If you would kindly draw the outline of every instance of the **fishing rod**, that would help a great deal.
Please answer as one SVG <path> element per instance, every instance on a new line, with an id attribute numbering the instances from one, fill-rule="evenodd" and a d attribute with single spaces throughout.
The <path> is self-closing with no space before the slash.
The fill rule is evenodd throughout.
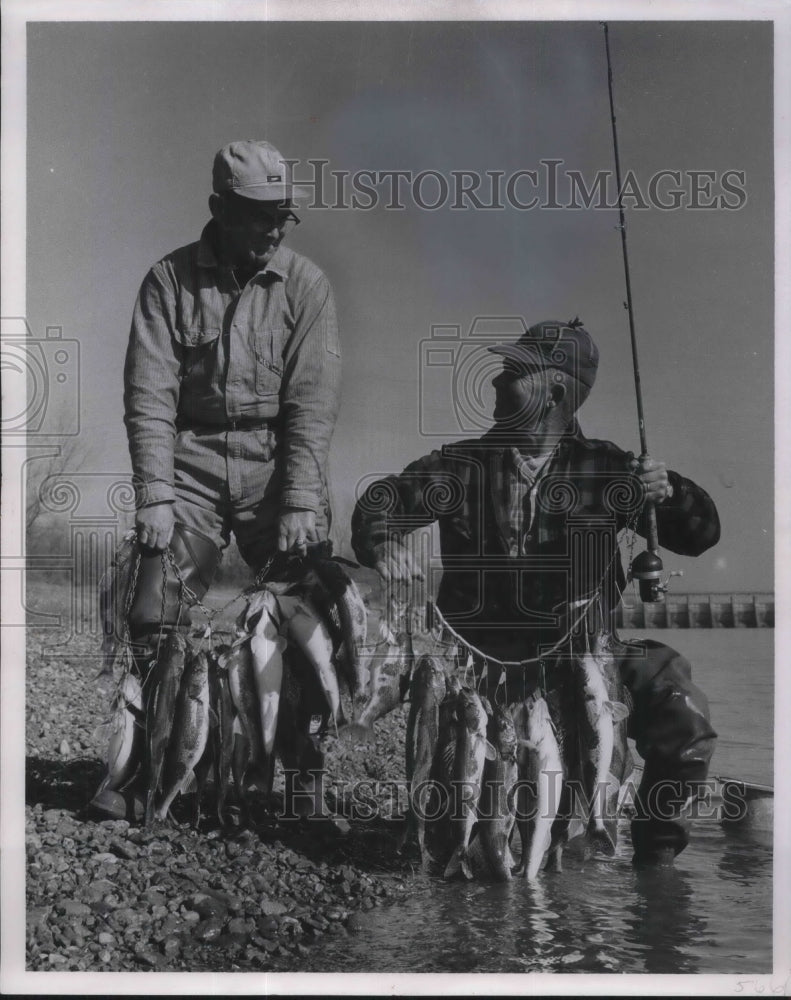
<path id="1" fill-rule="evenodd" d="M 613 140 L 619 220 L 625 278 L 626 296 L 626 306 L 628 314 L 641 451 L 641 460 L 648 456 L 640 373 L 638 357 L 628 255 L 626 226 L 623 205 L 620 163 L 613 92 L 613 77 L 610 52 L 608 26 L 607 22 L 600 22 L 603 26 L 607 63 L 609 100 Z M 666 588 L 661 582 L 663 564 L 658 552 L 658 533 L 655 506 L 653 502 L 646 502 L 644 508 L 647 548 L 633 560 L 630 569 L 631 578 L 638 581 L 640 597 L 644 603 L 663 602 Z"/>

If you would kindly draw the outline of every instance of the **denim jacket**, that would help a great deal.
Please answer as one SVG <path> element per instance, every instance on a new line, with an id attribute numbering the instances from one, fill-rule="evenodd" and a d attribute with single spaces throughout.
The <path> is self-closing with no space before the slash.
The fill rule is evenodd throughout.
<path id="1" fill-rule="evenodd" d="M 134 311 L 125 367 L 125 419 L 139 506 L 174 499 L 174 451 L 178 429 L 199 426 L 221 430 L 270 423 L 275 431 L 282 464 L 281 504 L 317 510 L 322 492 L 327 455 L 339 404 L 341 360 L 334 300 L 328 280 L 312 262 L 281 245 L 270 262 L 240 290 L 231 269 L 221 264 L 215 253 L 215 223 L 209 222 L 198 241 L 173 252 L 154 265 L 143 281 Z"/>

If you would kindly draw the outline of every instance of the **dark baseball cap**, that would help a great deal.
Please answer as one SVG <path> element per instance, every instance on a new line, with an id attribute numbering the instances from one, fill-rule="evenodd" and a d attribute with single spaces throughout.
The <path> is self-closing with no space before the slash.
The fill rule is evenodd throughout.
<path id="1" fill-rule="evenodd" d="M 227 144 L 216 153 L 213 166 L 213 190 L 217 193 L 231 192 L 241 197 L 263 201 L 283 201 L 296 197 L 306 197 L 309 193 L 308 189 L 295 186 L 293 182 L 293 164 L 285 162 L 279 151 L 267 141 L 241 140 Z"/>
<path id="2" fill-rule="evenodd" d="M 492 346 L 488 350 L 514 361 L 528 370 L 538 370 L 557 369 L 575 377 L 589 388 L 593 386 L 596 376 L 599 357 L 598 350 L 589 333 L 584 329 L 580 320 L 576 319 L 566 322 L 551 320 L 543 321 L 532 326 L 515 342 Z"/>

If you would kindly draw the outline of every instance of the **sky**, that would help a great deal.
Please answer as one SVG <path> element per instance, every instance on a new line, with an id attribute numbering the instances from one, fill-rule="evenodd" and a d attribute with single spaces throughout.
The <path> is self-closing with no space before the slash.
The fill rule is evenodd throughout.
<path id="1" fill-rule="evenodd" d="M 544 161 L 560 161 L 557 203 L 569 204 L 566 171 L 579 171 L 589 186 L 598 172 L 614 169 L 603 34 L 598 22 L 217 22 L 30 23 L 27 38 L 27 317 L 36 338 L 54 325 L 79 346 L 79 439 L 100 493 L 105 474 L 130 474 L 122 416 L 122 368 L 134 298 L 147 269 L 165 253 L 197 239 L 207 218 L 213 152 L 237 137 L 266 138 L 297 163 L 297 177 L 310 177 L 310 159 L 329 161 L 324 171 L 432 171 L 451 182 L 454 171 L 539 172 L 535 189 L 524 178 L 513 192 L 524 204 L 535 193 L 547 201 Z M 720 545 L 694 560 L 665 554 L 666 568 L 684 570 L 683 591 L 764 591 L 773 589 L 773 174 L 772 25 L 767 22 L 615 22 L 609 25 L 622 170 L 632 170 L 642 194 L 658 170 L 680 171 L 688 204 L 692 171 L 713 171 L 712 195 L 721 195 L 725 171 L 743 172 L 744 204 L 736 208 L 626 208 L 630 262 L 649 451 L 709 491 L 721 512 Z M 343 546 L 356 488 L 373 474 L 390 473 L 442 443 L 484 430 L 492 397 L 478 368 L 468 384 L 482 395 L 461 426 L 451 388 L 480 329 L 519 331 L 512 320 L 581 317 L 601 350 L 598 384 L 579 415 L 584 433 L 639 451 L 617 211 L 611 208 L 454 209 L 421 207 L 406 186 L 401 209 L 387 208 L 389 189 L 382 183 L 373 208 L 302 208 L 303 222 L 288 244 L 317 263 L 330 278 L 337 301 L 344 361 L 342 405 L 329 458 L 337 540 Z M 459 327 L 455 365 L 428 363 L 437 328 Z M 439 182 L 427 180 L 419 192 L 425 206 L 438 199 Z"/>
<path id="2" fill-rule="evenodd" d="M 501 171 L 505 177 L 552 159 L 590 179 L 613 166 L 601 17 L 609 16 L 621 158 L 644 186 L 659 171 L 744 171 L 747 200 L 740 209 L 627 210 L 632 279 L 650 452 L 707 489 L 718 503 L 723 531 L 719 546 L 695 560 L 663 554 L 666 566 L 686 573 L 680 591 L 764 591 L 774 587 L 774 420 L 779 430 L 778 545 L 787 546 L 784 428 L 789 394 L 780 377 L 774 417 L 774 351 L 789 365 L 784 337 L 773 342 L 774 199 L 787 220 L 788 194 L 773 179 L 773 67 L 787 111 L 789 26 L 787 6 L 768 0 L 670 0 L 604 4 L 563 0 L 453 0 L 476 21 L 278 22 L 262 18 L 309 17 L 304 0 L 153 2 L 6 0 L 3 11 L 3 316 L 26 316 L 36 340 L 56 326 L 68 342 L 65 384 L 49 378 L 45 425 L 27 438 L 28 452 L 73 440 L 85 457 L 80 482 L 106 517 L 106 483 L 130 475 L 122 415 L 122 366 L 135 294 L 149 266 L 164 254 L 197 238 L 206 219 L 212 156 L 220 145 L 240 137 L 267 138 L 300 163 L 326 158 L 329 170 Z M 613 209 L 425 210 L 407 198 L 405 210 L 387 210 L 382 198 L 372 210 L 307 209 L 290 245 L 322 266 L 336 291 L 344 354 L 343 402 L 330 457 L 339 542 L 358 482 L 374 473 L 392 472 L 442 442 L 465 435 L 454 416 L 451 368 L 421 364 L 435 328 L 456 325 L 466 333 L 477 317 L 583 318 L 602 353 L 597 385 L 579 417 L 586 433 L 638 450 L 618 221 Z M 20 440 L 8 431 L 16 422 L 14 369 L 3 367 L 3 660 L 7 668 L 25 660 L 11 603 L 20 601 L 14 475 Z M 15 899 L 14 919 L 3 920 L 4 944 L 15 944 L 21 970 L 22 881 L 8 875 L 22 870 L 23 757 L 3 745 L 3 914 Z M 23 737 L 24 673 L 3 669 L 3 732 L 15 749 Z M 368 1 L 366 17 L 451 17 L 443 0 Z M 788 680 L 776 671 L 775 741 L 780 751 L 787 738 Z M 774 59 L 772 21 L 617 21 L 615 7 L 630 17 L 774 18 L 778 58 Z M 541 17 L 584 12 L 590 21 L 478 21 L 527 9 Z M 785 559 L 778 561 L 778 651 L 787 643 Z M 317 16 L 360 16 L 357 0 L 316 4 Z M 781 168 L 789 151 L 787 118 L 778 117 L 777 157 Z M 789 937 L 784 893 L 778 892 L 777 947 Z M 778 887 L 788 884 L 787 856 L 778 846 L 774 861 Z M 790 810 L 780 808 L 775 844 L 788 844 Z M 788 777 L 779 751 L 774 785 L 787 804 Z M 778 330 L 788 323 L 787 291 L 778 283 Z M 482 396 L 475 415 L 485 414 L 492 396 L 473 379 Z M 786 242 L 777 240 L 777 266 L 788 269 Z M 685 988 L 696 994 L 708 988 L 688 978 Z M 29 21 L 25 46 L 18 33 L 20 19 Z M 59 346 L 48 344 L 49 376 Z"/>

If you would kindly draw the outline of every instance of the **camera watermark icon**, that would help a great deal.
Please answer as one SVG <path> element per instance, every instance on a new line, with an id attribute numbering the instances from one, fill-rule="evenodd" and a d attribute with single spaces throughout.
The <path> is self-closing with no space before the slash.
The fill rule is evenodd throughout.
<path id="1" fill-rule="evenodd" d="M 569 396 L 567 405 L 575 412 L 586 398 L 579 380 L 581 369 L 579 345 L 572 332 L 581 322 L 545 323 L 529 328 L 522 316 L 476 316 L 465 332 L 459 324 L 432 324 L 430 337 L 420 341 L 418 362 L 419 410 L 419 432 L 426 437 L 444 437 L 485 433 L 495 425 L 498 433 L 532 426 L 542 418 L 555 381 L 563 384 L 563 394 Z M 498 378 L 505 369 L 520 375 L 533 374 L 536 383 L 531 391 L 513 391 Z"/>
<path id="2" fill-rule="evenodd" d="M 489 352 L 488 348 L 507 341 L 516 340 L 526 332 L 527 326 L 522 317 L 475 317 L 466 332 L 457 324 L 432 324 L 430 337 L 420 341 L 418 365 L 419 399 L 419 432 L 425 437 L 480 433 L 491 427 L 494 397 L 490 382 L 502 368 L 502 358 Z"/>
<path id="3" fill-rule="evenodd" d="M 8 581 L 16 574 L 19 583 L 9 590 L 13 595 L 7 606 L 3 624 L 7 627 L 37 626 L 53 631 L 51 644 L 57 645 L 79 636 L 95 639 L 95 649 L 83 654 L 90 659 L 94 659 L 105 630 L 98 598 L 101 581 L 108 572 L 135 510 L 135 492 L 129 476 L 123 473 L 79 472 L 64 469 L 45 476 L 37 487 L 41 510 L 34 532 L 30 532 L 18 553 L 3 553 L 0 568 Z M 46 647 L 51 642 L 42 634 L 42 641 Z M 75 650 L 69 653 L 72 657 L 84 655 Z"/>
<path id="4" fill-rule="evenodd" d="M 47 326 L 45 338 L 36 338 L 24 317 L 1 317 L 0 322 L 0 340 L 2 344 L 3 410 L 0 426 L 3 435 L 31 435 L 61 437 L 76 436 L 80 430 L 80 345 L 77 340 L 64 337 L 61 326 Z"/>

